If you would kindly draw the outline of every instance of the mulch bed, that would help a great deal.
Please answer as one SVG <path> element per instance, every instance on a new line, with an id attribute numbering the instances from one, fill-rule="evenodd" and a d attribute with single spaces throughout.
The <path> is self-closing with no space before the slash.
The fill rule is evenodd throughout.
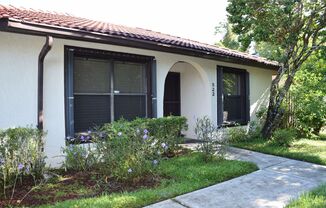
<path id="1" fill-rule="evenodd" d="M 152 188 L 158 186 L 162 178 L 156 175 L 148 175 L 133 181 L 118 181 L 111 178 L 106 178 L 96 172 L 72 172 L 74 171 L 67 172 L 61 169 L 52 171 L 56 175 L 59 177 L 54 177 L 47 182 L 35 188 L 34 183 L 32 178 L 23 180 L 23 184 L 17 183 L 13 198 L 10 200 L 11 196 L 11 192 L 7 191 L 7 199 L 4 199 L 3 194 L 0 193 L 0 207 L 19 206 L 35 206 L 45 204 L 53 204 L 56 202 L 72 199 L 76 199 L 93 197 L 101 195 L 104 193 L 108 194 L 113 193 L 130 192 L 142 188 Z M 182 148 L 173 153 L 166 153 L 164 157 L 170 158 L 184 155 L 190 152 L 191 150 Z"/>
<path id="2" fill-rule="evenodd" d="M 10 196 L 6 199 L 0 194 L 0 207 L 13 206 L 34 206 L 44 204 L 52 204 L 59 201 L 74 199 L 93 197 L 100 195 L 103 193 L 116 193 L 128 191 L 134 191 L 141 188 L 149 188 L 157 186 L 160 181 L 160 177 L 151 175 L 149 175 L 134 181 L 122 182 L 106 178 L 101 178 L 96 172 L 64 172 L 60 175 L 64 180 L 49 182 L 40 186 L 34 190 L 30 191 L 33 187 L 34 184 L 32 179 L 28 180 L 24 180 L 24 184 L 17 184 L 13 198 L 10 201 L 11 192 L 6 194 Z M 84 190 L 81 193 L 78 189 Z"/>

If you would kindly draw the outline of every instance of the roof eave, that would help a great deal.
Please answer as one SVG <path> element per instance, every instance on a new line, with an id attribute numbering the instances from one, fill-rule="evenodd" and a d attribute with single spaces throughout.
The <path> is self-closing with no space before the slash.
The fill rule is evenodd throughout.
<path id="1" fill-rule="evenodd" d="M 256 67 L 273 70 L 278 70 L 279 66 L 275 65 L 272 65 L 248 59 L 237 57 L 227 56 L 227 55 L 211 53 L 189 48 L 181 47 L 173 45 L 155 42 L 120 36 L 108 35 L 100 33 L 90 32 L 86 32 L 75 29 L 67 29 L 60 27 L 52 27 L 44 25 L 29 23 L 18 21 L 12 21 L 7 18 L 2 18 L 0 21 L 0 31 L 4 31 L 18 33 L 41 36 L 49 35 L 58 38 L 87 41 L 91 42 L 102 43 L 117 45 L 121 46 L 134 47 L 144 49 L 160 51 L 191 56 L 204 58 L 214 60 L 231 63 L 233 63 Z"/>

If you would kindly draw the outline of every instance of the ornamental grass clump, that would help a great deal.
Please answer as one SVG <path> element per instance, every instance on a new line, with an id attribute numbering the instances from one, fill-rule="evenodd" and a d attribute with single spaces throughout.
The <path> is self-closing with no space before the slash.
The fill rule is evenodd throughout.
<path id="1" fill-rule="evenodd" d="M 0 184 L 2 188 L 2 193 L 0 193 L 0 198 L 7 198 L 13 196 L 17 183 L 22 183 L 26 180 L 33 180 L 34 184 L 37 184 L 42 179 L 44 171 L 45 165 L 44 144 L 44 132 L 34 128 L 29 127 L 25 128 L 19 128 L 11 128 L 4 130 L 0 130 Z"/>

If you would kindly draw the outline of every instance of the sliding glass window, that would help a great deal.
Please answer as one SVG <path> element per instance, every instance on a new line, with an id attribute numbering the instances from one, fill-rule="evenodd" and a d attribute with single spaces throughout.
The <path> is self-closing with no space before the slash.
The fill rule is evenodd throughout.
<path id="1" fill-rule="evenodd" d="M 67 112 L 71 119 L 66 122 L 73 125 L 70 129 L 75 133 L 85 132 L 96 127 L 122 118 L 130 120 L 140 117 L 149 117 L 149 106 L 152 102 L 148 102 L 151 96 L 149 86 L 150 86 L 149 67 L 148 63 L 144 62 L 116 59 L 114 57 L 104 58 L 103 57 L 85 56 L 78 54 L 67 60 L 74 63 L 68 65 L 68 71 L 66 81 L 66 88 L 68 104 Z M 72 96 L 69 96 L 69 85 L 72 87 L 71 92 Z M 73 98 L 73 103 L 68 102 L 71 97 Z"/>

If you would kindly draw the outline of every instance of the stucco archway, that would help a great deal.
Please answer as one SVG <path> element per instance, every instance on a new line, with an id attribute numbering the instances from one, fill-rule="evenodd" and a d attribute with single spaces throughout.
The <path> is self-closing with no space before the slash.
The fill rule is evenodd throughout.
<path id="1" fill-rule="evenodd" d="M 172 114 L 178 115 L 177 110 L 178 100 L 170 100 L 172 95 L 173 99 L 178 96 L 178 91 L 180 90 L 179 97 L 180 95 L 179 106 L 179 115 L 187 117 L 189 128 L 187 132 L 184 132 L 188 138 L 195 138 L 194 127 L 195 129 L 196 119 L 205 115 L 210 115 L 210 109 L 209 90 L 209 85 L 207 77 L 205 71 L 200 69 L 189 63 L 184 61 L 179 61 L 174 64 L 170 69 L 167 75 L 165 80 L 164 95 L 164 105 L 165 115 Z"/>

